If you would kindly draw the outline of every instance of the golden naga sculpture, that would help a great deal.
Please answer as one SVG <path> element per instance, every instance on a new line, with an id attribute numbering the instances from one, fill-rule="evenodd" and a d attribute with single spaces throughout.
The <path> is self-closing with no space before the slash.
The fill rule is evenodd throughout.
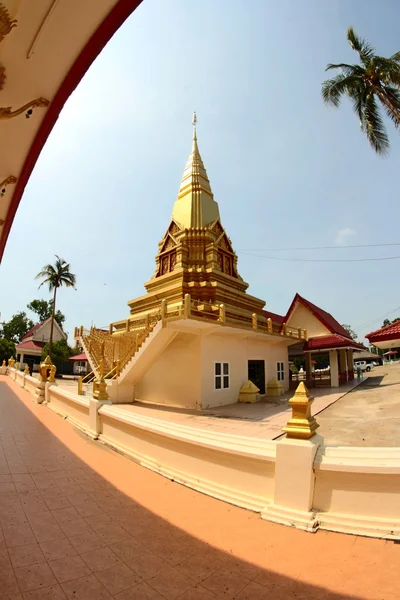
<path id="1" fill-rule="evenodd" d="M 44 98 L 40 97 L 31 101 L 27 103 L 21 107 L 13 111 L 11 107 L 0 107 L 0 120 L 10 119 L 25 113 L 26 118 L 30 118 L 33 112 L 34 108 L 46 107 L 50 105 L 50 101 Z"/>
<path id="2" fill-rule="evenodd" d="M 42 363 L 40 363 L 39 369 L 40 381 L 43 383 L 47 381 L 51 375 L 51 370 L 53 366 L 51 359 L 49 355 L 47 355 L 45 359 Z"/>
<path id="3" fill-rule="evenodd" d="M 6 191 L 6 186 L 9 185 L 14 184 L 17 182 L 17 178 L 15 176 L 11 175 L 12 176 L 8 176 L 4 181 L 0 183 L 0 197 L 3 197 Z"/>
<path id="4" fill-rule="evenodd" d="M 10 15 L 7 9 L 2 2 L 0 4 L 0 42 L 8 35 L 17 24 L 17 19 L 11 19 Z"/>

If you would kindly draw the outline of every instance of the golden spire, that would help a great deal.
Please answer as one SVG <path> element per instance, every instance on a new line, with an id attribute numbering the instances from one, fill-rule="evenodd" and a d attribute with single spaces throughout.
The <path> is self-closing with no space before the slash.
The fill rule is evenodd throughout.
<path id="1" fill-rule="evenodd" d="M 192 122 L 193 124 L 193 142 L 192 149 L 185 167 L 177 199 L 174 205 L 172 217 L 181 227 L 188 228 L 196 228 L 203 227 L 211 223 L 220 218 L 218 206 L 214 199 L 209 180 L 198 148 L 196 127 L 197 125 L 197 117 L 194 111 Z"/>

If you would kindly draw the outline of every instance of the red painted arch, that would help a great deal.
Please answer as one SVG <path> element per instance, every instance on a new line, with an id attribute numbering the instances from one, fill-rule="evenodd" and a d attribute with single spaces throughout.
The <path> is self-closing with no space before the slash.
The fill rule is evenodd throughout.
<path id="1" fill-rule="evenodd" d="M 117 30 L 143 0 L 119 0 L 89 40 L 75 61 L 58 90 L 48 109 L 30 148 L 17 181 L 5 221 L 0 242 L 0 261 L 1 261 L 10 230 L 17 210 L 26 185 L 42 149 L 67 99 L 77 86 L 92 63 Z"/>

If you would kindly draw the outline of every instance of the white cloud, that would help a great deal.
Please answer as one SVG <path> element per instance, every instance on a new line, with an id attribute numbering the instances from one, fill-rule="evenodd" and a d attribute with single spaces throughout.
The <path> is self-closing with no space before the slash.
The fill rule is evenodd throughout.
<path id="1" fill-rule="evenodd" d="M 341 245 L 345 245 L 349 238 L 357 234 L 357 231 L 351 228 L 343 228 L 339 230 L 338 231 L 335 238 L 335 244 L 341 246 Z"/>

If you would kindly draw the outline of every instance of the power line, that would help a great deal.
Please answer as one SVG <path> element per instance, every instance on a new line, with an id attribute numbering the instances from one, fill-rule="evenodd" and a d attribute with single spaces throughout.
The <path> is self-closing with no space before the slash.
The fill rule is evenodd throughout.
<path id="1" fill-rule="evenodd" d="M 264 251 L 288 251 L 311 250 L 334 249 L 359 248 L 379 247 L 400 246 L 400 242 L 398 243 L 370 244 L 356 245 L 346 245 L 324 246 L 316 247 L 318 246 L 310 247 L 303 247 L 281 248 L 267 248 L 245 249 L 239 252 Z"/>
<path id="2" fill-rule="evenodd" d="M 371 325 L 375 323 L 379 322 L 383 320 L 387 317 L 395 312 L 400 311 L 400 306 L 399 306 L 395 308 L 386 313 L 380 317 L 377 318 L 371 321 L 366 322 L 361 325 L 354 327 L 357 329 L 359 329 L 371 324 Z"/>
<path id="3" fill-rule="evenodd" d="M 332 263 L 355 262 L 383 261 L 388 260 L 395 260 L 400 259 L 400 256 L 382 257 L 369 258 L 349 259 L 309 259 L 291 258 L 287 258 L 272 256 L 267 256 L 255 254 L 247 253 L 243 251 L 239 253 L 245 256 L 250 256 L 272 260 L 284 261 L 293 262 L 315 262 Z"/>

